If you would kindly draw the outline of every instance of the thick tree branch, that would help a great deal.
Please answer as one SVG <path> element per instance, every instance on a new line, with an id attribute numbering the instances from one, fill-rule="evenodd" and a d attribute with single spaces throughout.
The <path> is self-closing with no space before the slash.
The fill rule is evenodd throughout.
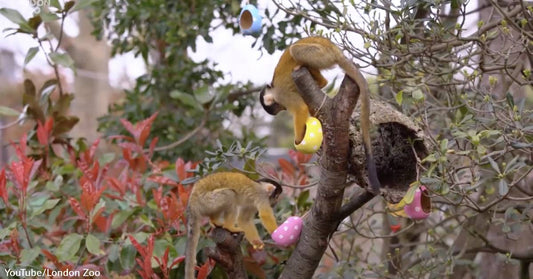
<path id="1" fill-rule="evenodd" d="M 222 228 L 217 227 L 212 230 L 209 236 L 216 242 L 216 248 L 209 247 L 204 250 L 207 256 L 215 260 L 226 272 L 229 278 L 240 279 L 244 279 L 248 278 L 243 263 L 243 257 L 240 246 L 243 238 L 243 234 L 234 234 Z"/>
<path id="2" fill-rule="evenodd" d="M 307 69 L 301 68 L 293 73 L 293 78 L 304 100 L 308 105 L 311 112 L 322 122 L 324 137 L 321 157 L 319 161 L 321 174 L 315 201 L 308 216 L 305 220 L 300 239 L 280 278 L 311 278 L 320 261 L 329 241 L 329 237 L 336 229 L 339 222 L 339 214 L 342 203 L 348 169 L 348 159 L 350 152 L 349 134 L 350 118 L 359 97 L 359 89 L 352 79 L 345 77 L 335 98 L 323 100 L 325 96 L 312 77 Z"/>

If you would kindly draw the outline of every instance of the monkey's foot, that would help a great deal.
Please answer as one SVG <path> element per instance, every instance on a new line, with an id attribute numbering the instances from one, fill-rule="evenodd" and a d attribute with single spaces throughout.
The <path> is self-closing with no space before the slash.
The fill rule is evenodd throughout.
<path id="1" fill-rule="evenodd" d="M 260 240 L 255 240 L 251 242 L 253 246 L 254 249 L 257 250 L 262 250 L 264 247 L 264 243 Z"/>

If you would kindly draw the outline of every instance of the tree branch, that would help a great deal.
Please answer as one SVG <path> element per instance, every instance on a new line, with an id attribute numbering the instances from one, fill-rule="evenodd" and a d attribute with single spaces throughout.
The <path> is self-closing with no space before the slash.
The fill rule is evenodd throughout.
<path id="1" fill-rule="evenodd" d="M 244 279 L 248 278 L 244 268 L 243 257 L 240 246 L 243 238 L 243 233 L 234 234 L 222 228 L 216 227 L 208 234 L 216 242 L 216 248 L 209 247 L 204 249 L 207 256 L 215 260 L 226 272 L 229 278 L 240 279 Z"/>
<path id="2" fill-rule="evenodd" d="M 327 247 L 329 237 L 336 229 L 339 222 L 338 218 L 342 203 L 348 169 L 348 159 L 350 152 L 349 134 L 350 118 L 359 97 L 359 90 L 354 81 L 345 77 L 337 94 L 333 99 L 328 98 L 324 101 L 325 96 L 306 68 L 303 67 L 293 73 L 293 77 L 302 97 L 309 107 L 311 113 L 315 115 L 322 123 L 324 135 L 324 141 L 322 147 L 322 152 L 319 163 L 321 173 L 315 201 L 308 216 L 305 220 L 300 239 L 286 266 L 279 278 L 311 278 L 320 261 Z"/>

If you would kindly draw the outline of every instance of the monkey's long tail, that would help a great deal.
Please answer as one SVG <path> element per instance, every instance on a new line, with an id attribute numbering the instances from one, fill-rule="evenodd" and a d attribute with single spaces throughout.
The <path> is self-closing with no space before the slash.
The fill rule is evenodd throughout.
<path id="1" fill-rule="evenodd" d="M 185 279 L 195 279 L 196 255 L 196 250 L 199 241 L 200 227 L 198 218 L 192 214 L 190 209 L 191 208 L 187 207 L 187 238 L 185 256 Z"/>
<path id="2" fill-rule="evenodd" d="M 357 84 L 359 88 L 360 94 L 359 98 L 361 106 L 361 112 L 360 117 L 361 129 L 365 151 L 370 188 L 369 191 L 376 195 L 379 194 L 381 185 L 377 176 L 377 172 L 374 158 L 372 153 L 370 135 L 370 99 L 368 85 L 366 80 L 355 64 L 348 59 L 339 60 L 339 65 Z"/>

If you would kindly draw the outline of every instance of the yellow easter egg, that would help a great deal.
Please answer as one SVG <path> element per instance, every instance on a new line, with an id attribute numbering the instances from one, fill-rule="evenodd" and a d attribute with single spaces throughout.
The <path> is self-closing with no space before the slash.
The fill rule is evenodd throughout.
<path id="1" fill-rule="evenodd" d="M 320 122 L 317 118 L 313 117 L 309 117 L 306 121 L 306 132 L 304 138 L 301 143 L 295 146 L 296 150 L 305 153 L 315 153 L 320 148 L 323 138 L 322 126 Z"/>

